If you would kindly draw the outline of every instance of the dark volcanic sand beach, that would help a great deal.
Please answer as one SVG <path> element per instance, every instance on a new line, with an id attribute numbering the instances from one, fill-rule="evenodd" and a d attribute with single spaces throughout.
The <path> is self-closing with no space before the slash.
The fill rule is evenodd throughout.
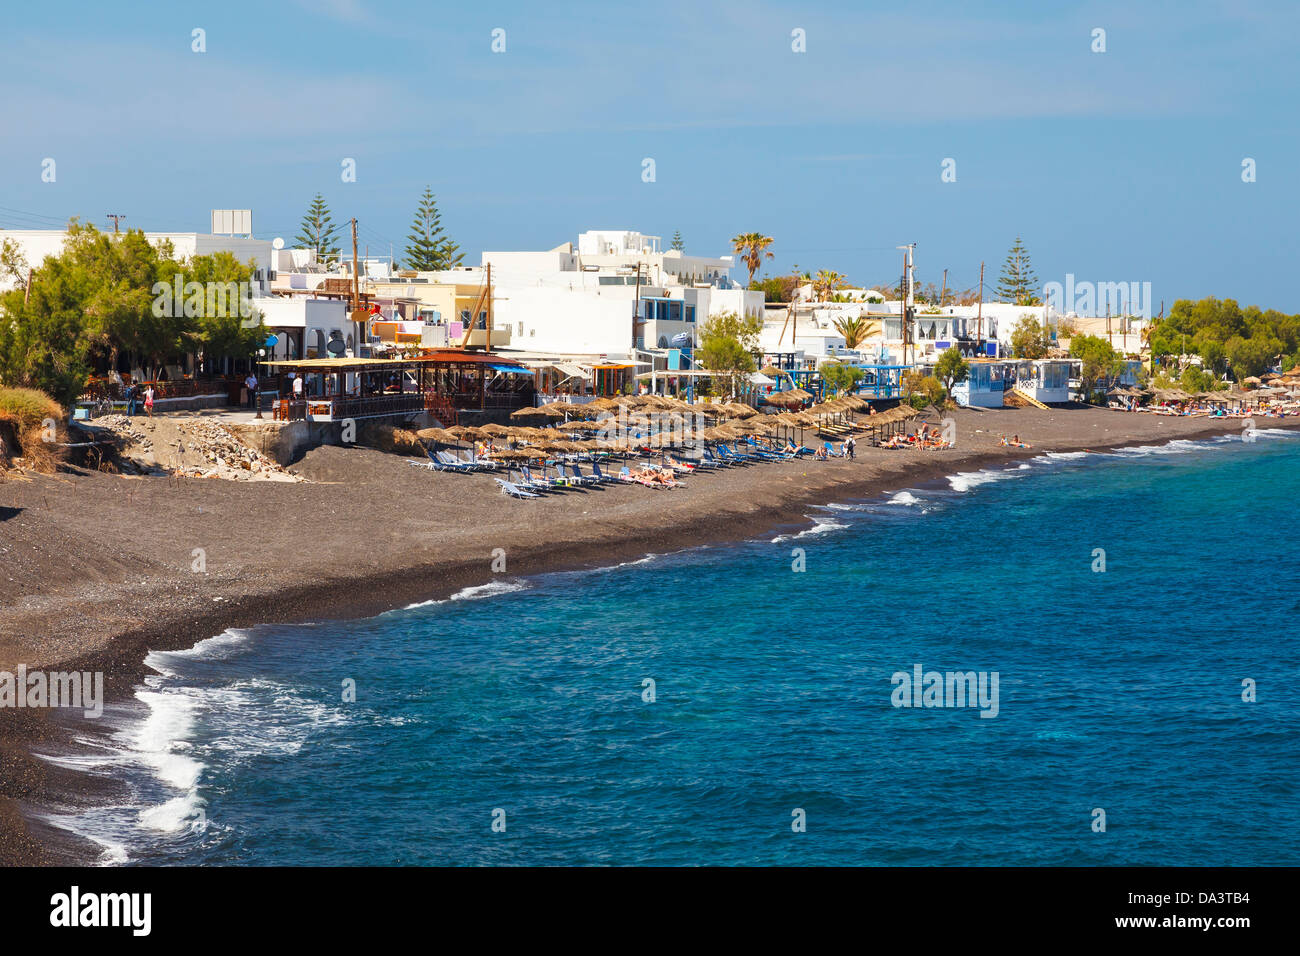
<path id="1" fill-rule="evenodd" d="M 359 448 L 316 448 L 290 469 L 310 480 L 299 483 L 255 483 L 197 479 L 133 478 L 74 472 L 0 480 L 0 669 L 103 670 L 110 697 L 129 693 L 145 673 L 146 651 L 188 647 L 233 626 L 365 616 L 421 600 L 438 598 L 492 578 L 492 549 L 505 548 L 510 576 L 594 565 L 762 533 L 784 523 L 804 522 L 807 506 L 870 496 L 954 473 L 1053 451 L 1091 450 L 1242 432 L 1241 420 L 1168 417 L 1079 408 L 956 411 L 957 448 L 939 451 L 859 449 L 858 461 L 778 462 L 691 476 L 680 489 L 657 491 L 638 486 L 614 486 L 520 501 L 502 496 L 491 476 L 436 473 L 409 467 L 400 456 Z M 95 852 L 24 816 L 25 809 L 73 799 L 90 800 L 85 778 L 29 756 L 32 743 L 55 748 L 64 732 L 57 722 L 28 711 L 1 710 L 0 715 L 0 865 L 93 860 Z M 1001 434 L 1018 434 L 1029 450 L 999 447 Z M 206 574 L 191 571 L 195 548 L 205 551 Z M 1259 427 L 1300 426 L 1300 419 L 1266 420 Z"/>

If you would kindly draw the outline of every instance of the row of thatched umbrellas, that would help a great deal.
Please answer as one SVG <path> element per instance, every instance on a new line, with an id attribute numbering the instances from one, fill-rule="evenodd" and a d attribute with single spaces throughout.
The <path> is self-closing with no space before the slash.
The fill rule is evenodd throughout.
<path id="1" fill-rule="evenodd" d="M 844 424 L 851 413 L 871 410 L 869 402 L 856 396 L 844 396 L 801 410 L 768 415 L 740 402 L 694 405 L 665 396 L 648 395 L 602 398 L 586 404 L 552 403 L 536 408 L 523 408 L 510 415 L 513 420 L 556 422 L 546 427 L 494 424 L 421 429 L 416 437 L 446 444 L 503 439 L 513 443 L 511 447 L 493 451 L 494 458 L 534 458 L 550 452 L 631 451 L 654 440 L 653 429 L 647 427 L 646 434 L 615 439 L 598 437 L 575 441 L 579 433 L 602 432 L 609 418 L 617 416 L 621 406 L 630 414 L 669 413 L 667 427 L 662 417 L 655 423 L 661 433 L 707 441 L 730 441 L 751 436 L 774 436 L 778 431 L 799 429 L 801 438 L 806 429 L 821 431 L 824 427 Z M 919 415 L 918 411 L 902 406 L 869 417 L 860 423 L 877 433 Z M 812 396 L 800 389 L 769 395 L 769 404 L 791 407 L 807 402 Z M 692 427 L 685 415 L 702 414 L 713 422 L 697 429 Z M 672 421 L 672 413 L 682 413 L 683 419 Z M 526 443 L 525 447 L 513 447 L 518 440 Z"/>
<path id="2" fill-rule="evenodd" d="M 1229 390 L 1191 393 L 1179 388 L 1147 390 L 1136 388 L 1113 388 L 1107 394 L 1112 397 L 1153 397 L 1160 402 L 1177 402 L 1200 401 L 1212 404 L 1226 404 L 1243 403 L 1256 400 L 1263 397 L 1275 397 L 1288 393 L 1288 387 L 1262 388 L 1250 391 L 1233 388 Z M 1300 381 L 1296 381 L 1294 388 L 1300 389 Z"/>

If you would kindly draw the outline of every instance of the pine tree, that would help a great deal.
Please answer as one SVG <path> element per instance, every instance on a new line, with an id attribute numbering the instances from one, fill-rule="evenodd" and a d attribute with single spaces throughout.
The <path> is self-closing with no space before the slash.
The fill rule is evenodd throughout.
<path id="1" fill-rule="evenodd" d="M 673 235 L 670 248 L 673 250 L 684 251 L 684 242 L 681 235 L 680 230 L 676 230 Z"/>
<path id="2" fill-rule="evenodd" d="M 1032 269 L 1029 254 L 1018 236 L 1006 259 L 995 291 L 999 299 L 1020 305 L 1037 305 L 1039 301 L 1036 291 L 1037 285 L 1037 278 Z"/>
<path id="3" fill-rule="evenodd" d="M 458 267 L 463 261 L 464 255 L 457 244 L 446 235 L 441 225 L 441 218 L 432 189 L 426 186 L 411 226 L 412 231 L 408 236 L 409 242 L 404 251 L 407 268 L 417 271 L 438 271 Z"/>
<path id="4" fill-rule="evenodd" d="M 337 227 L 332 223 L 330 211 L 321 194 L 317 193 L 301 223 L 301 233 L 295 240 L 298 247 L 316 250 L 318 258 L 338 255 L 339 251 L 337 244 Z"/>

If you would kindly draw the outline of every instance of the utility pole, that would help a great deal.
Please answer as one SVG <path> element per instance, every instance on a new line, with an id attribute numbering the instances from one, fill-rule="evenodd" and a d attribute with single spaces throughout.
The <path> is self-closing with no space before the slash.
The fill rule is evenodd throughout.
<path id="1" fill-rule="evenodd" d="M 901 304 L 903 332 L 903 365 L 909 364 L 908 357 L 909 344 L 912 346 L 913 359 L 915 356 L 915 346 L 911 332 L 911 318 L 914 302 L 914 283 L 912 259 L 915 242 L 907 245 L 902 245 L 895 247 L 904 251 L 902 287 L 903 299 Z"/>
<path id="2" fill-rule="evenodd" d="M 938 304 L 941 309 L 946 303 L 946 286 L 948 269 L 946 267 L 943 271 L 943 278 L 940 299 Z"/>
<path id="3" fill-rule="evenodd" d="M 351 218 L 351 230 L 353 257 L 353 320 L 359 325 L 355 356 L 360 357 L 362 340 L 367 337 L 367 324 L 364 319 L 357 321 L 357 315 L 360 311 L 359 274 L 357 228 L 357 219 Z"/>
<path id="4" fill-rule="evenodd" d="M 637 337 L 638 327 L 641 323 L 640 310 L 640 298 L 639 293 L 641 281 L 641 264 L 639 260 L 636 265 L 636 282 L 632 314 L 632 338 L 631 347 L 634 352 L 637 348 Z"/>
<path id="5" fill-rule="evenodd" d="M 114 233 L 116 236 L 119 232 L 119 220 L 127 217 L 122 214 L 106 214 L 106 218 L 114 221 Z"/>
<path id="6" fill-rule="evenodd" d="M 985 263 L 981 261 L 980 268 L 979 291 L 979 300 L 977 308 L 977 339 L 981 348 L 983 348 L 982 325 L 982 308 L 983 290 Z"/>

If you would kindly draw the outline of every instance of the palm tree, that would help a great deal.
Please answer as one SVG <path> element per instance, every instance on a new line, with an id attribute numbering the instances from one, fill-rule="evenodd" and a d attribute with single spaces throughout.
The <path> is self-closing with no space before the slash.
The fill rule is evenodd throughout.
<path id="1" fill-rule="evenodd" d="M 774 238 L 765 236 L 757 232 L 751 232 L 738 235 L 733 238 L 733 251 L 741 255 L 741 259 L 747 266 L 749 273 L 747 285 L 752 284 L 754 276 L 760 267 L 764 258 L 771 259 L 775 257 L 772 253 L 766 252 L 766 248 L 774 242 Z"/>
<path id="2" fill-rule="evenodd" d="M 816 277 L 813 281 L 814 294 L 818 301 L 827 301 L 839 289 L 846 285 L 847 281 L 845 276 L 835 271 L 819 270 Z"/>
<path id="3" fill-rule="evenodd" d="M 862 315 L 854 317 L 839 318 L 834 321 L 834 327 L 844 338 L 846 347 L 854 351 L 867 337 L 869 333 L 869 323 Z"/>

